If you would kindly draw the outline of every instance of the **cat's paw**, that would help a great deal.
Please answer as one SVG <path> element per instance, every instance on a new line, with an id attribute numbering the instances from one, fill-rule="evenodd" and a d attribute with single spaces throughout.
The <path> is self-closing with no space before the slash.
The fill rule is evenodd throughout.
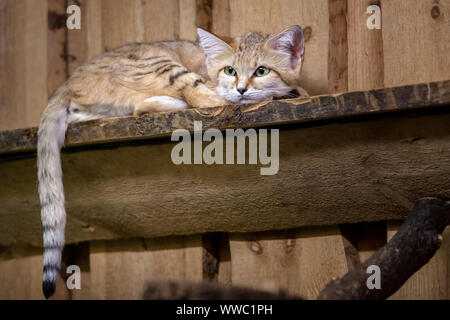
<path id="1" fill-rule="evenodd" d="M 200 99 L 191 107 L 196 108 L 206 108 L 224 106 L 231 105 L 232 103 L 218 96 L 213 96 L 205 97 L 204 99 Z"/>
<path id="2" fill-rule="evenodd" d="M 180 99 L 175 98 L 168 96 L 154 96 L 144 100 L 144 101 L 136 106 L 134 111 L 134 115 L 141 115 L 147 113 L 176 111 L 184 109 L 189 108 L 189 105 L 184 101 Z"/>
<path id="3" fill-rule="evenodd" d="M 302 99 L 304 97 L 308 97 L 310 96 L 306 90 L 301 87 L 297 87 L 296 89 L 299 94 L 299 95 Z"/>

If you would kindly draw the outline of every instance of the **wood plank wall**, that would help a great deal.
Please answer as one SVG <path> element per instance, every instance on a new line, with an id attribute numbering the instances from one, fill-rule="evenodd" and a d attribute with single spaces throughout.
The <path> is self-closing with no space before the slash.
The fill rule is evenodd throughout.
<path id="1" fill-rule="evenodd" d="M 450 79 L 450 0 L 177 0 L 2 0 L 0 6 L 0 130 L 11 129 L 36 125 L 50 95 L 78 65 L 95 55 L 128 42 L 170 39 L 196 39 L 195 28 L 199 26 L 224 36 L 235 36 L 246 30 L 277 32 L 293 24 L 301 24 L 306 36 L 306 58 L 303 73 L 303 85 L 312 94 L 366 89 L 431 81 Z M 56 298 L 65 299 L 90 298 L 138 298 L 146 280 L 157 278 L 218 281 L 223 283 L 270 289 L 280 288 L 312 299 L 332 277 L 338 276 L 362 262 L 389 239 L 398 228 L 398 223 L 390 221 L 250 234 L 221 234 L 115 241 L 100 241 L 69 246 L 65 252 L 65 262 L 79 264 L 83 272 L 81 291 L 67 291 L 62 280 L 58 286 Z M 41 298 L 40 282 L 42 257 L 39 249 L 19 245 L 0 249 L 0 298 Z M 448 272 L 450 265 L 450 235 L 447 229 L 447 237 L 442 247 L 430 263 L 410 279 L 393 298 L 406 299 L 450 299 Z M 82 30 L 65 29 L 66 9 L 69 4 L 79 4 L 82 14 Z M 373 4 L 381 5 L 382 30 L 370 30 L 366 27 L 367 7 Z"/>

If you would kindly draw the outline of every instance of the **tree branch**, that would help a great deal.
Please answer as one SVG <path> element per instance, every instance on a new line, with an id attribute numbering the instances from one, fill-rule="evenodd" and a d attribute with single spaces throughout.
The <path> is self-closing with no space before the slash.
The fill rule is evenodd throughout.
<path id="1" fill-rule="evenodd" d="M 429 261 L 440 247 L 442 239 L 441 233 L 450 222 L 450 202 L 436 198 L 423 198 L 415 203 L 410 213 L 393 238 L 381 249 L 359 267 L 354 269 L 339 279 L 330 282 L 319 295 L 319 299 L 358 299 L 362 300 L 377 299 L 386 299 L 397 291 L 408 279 L 412 275 Z M 367 267 L 371 265 L 379 266 L 381 273 L 381 289 L 368 289 L 366 282 L 370 275 L 366 273 Z"/>

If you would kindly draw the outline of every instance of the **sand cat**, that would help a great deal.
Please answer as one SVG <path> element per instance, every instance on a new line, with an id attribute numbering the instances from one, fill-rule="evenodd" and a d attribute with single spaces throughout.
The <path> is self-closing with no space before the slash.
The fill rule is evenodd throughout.
<path id="1" fill-rule="evenodd" d="M 258 102 L 288 95 L 295 89 L 299 90 L 300 71 L 304 53 L 304 39 L 302 29 L 298 26 L 293 26 L 278 34 L 268 35 L 252 33 L 226 41 L 198 28 L 199 44 L 188 41 L 172 41 L 126 45 L 96 57 L 79 67 L 51 98 L 41 118 L 38 133 L 37 158 L 38 172 L 38 183 L 43 231 L 44 261 L 43 274 L 43 291 L 46 299 L 54 293 L 61 265 L 61 256 L 65 240 L 66 215 L 60 156 L 60 150 L 63 145 L 68 124 L 72 122 L 153 112 L 173 111 L 189 107 L 197 108 Z"/>

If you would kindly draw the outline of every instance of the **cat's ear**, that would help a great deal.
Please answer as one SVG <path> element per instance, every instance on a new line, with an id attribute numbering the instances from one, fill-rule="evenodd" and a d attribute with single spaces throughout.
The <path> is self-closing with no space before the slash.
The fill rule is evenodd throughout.
<path id="1" fill-rule="evenodd" d="M 213 60 L 223 54 L 232 53 L 232 49 L 230 45 L 229 45 L 224 41 L 220 39 L 214 35 L 202 29 L 197 28 L 197 33 L 199 37 L 200 41 L 200 45 L 205 53 L 208 59 Z"/>
<path id="2" fill-rule="evenodd" d="M 303 32 L 300 26 L 293 26 L 289 28 L 276 35 L 271 36 L 268 40 L 267 43 L 271 49 L 281 52 L 284 54 L 289 55 L 290 59 L 290 65 L 291 69 L 295 69 L 298 65 L 303 59 L 304 53 L 304 37 Z"/>

